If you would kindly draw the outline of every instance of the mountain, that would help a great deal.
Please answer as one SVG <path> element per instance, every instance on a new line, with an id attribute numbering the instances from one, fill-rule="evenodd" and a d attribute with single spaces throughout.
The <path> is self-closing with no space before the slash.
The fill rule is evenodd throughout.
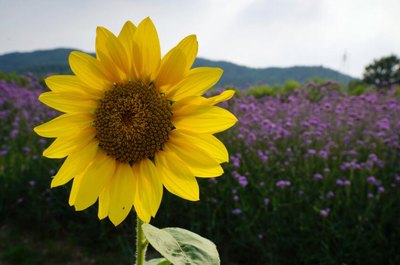
<path id="1" fill-rule="evenodd" d="M 242 88 L 246 87 L 251 84 L 282 84 L 288 80 L 295 80 L 302 83 L 313 78 L 336 80 L 340 82 L 346 83 L 353 79 L 352 77 L 322 66 L 298 66 L 283 68 L 274 67 L 264 68 L 250 68 L 223 61 L 215 61 L 197 58 L 193 66 L 200 66 L 219 67 L 225 70 L 220 82 L 216 85 L 231 85 Z M 60 48 L 59 49 L 35 51 L 33 52 L 19 52 L 0 55 L 0 72 L 15 72 L 19 73 L 32 72 L 37 74 L 58 73 L 71 73 L 70 69 L 68 65 L 68 56 L 72 49 Z"/>

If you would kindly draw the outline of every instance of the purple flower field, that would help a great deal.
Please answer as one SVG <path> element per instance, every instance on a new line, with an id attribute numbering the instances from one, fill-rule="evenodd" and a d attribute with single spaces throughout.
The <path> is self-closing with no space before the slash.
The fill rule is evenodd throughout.
<path id="1" fill-rule="evenodd" d="M 231 167 L 233 176 L 243 188 L 254 178 L 254 173 L 266 175 L 263 180 L 279 188 L 291 187 L 301 189 L 303 181 L 319 182 L 321 188 L 335 190 L 342 186 L 349 186 L 354 182 L 368 184 L 369 194 L 378 195 L 386 190 L 396 189 L 400 185 L 399 156 L 400 138 L 400 102 L 395 89 L 384 93 L 368 92 L 359 96 L 350 96 L 328 86 L 321 86 L 319 91 L 321 98 L 316 102 L 310 101 L 310 89 L 298 90 L 285 97 L 265 97 L 258 99 L 251 97 L 236 97 L 230 107 L 239 119 L 238 125 L 230 133 L 227 142 L 231 150 Z"/>
<path id="2" fill-rule="evenodd" d="M 201 199 L 199 203 L 182 202 L 167 195 L 154 223 L 164 227 L 172 224 L 192 230 L 214 241 L 221 250 L 222 259 L 247 264 L 400 264 L 400 226 L 400 101 L 397 88 L 382 92 L 375 92 L 373 88 L 358 96 L 350 95 L 333 83 L 307 84 L 291 92 L 256 98 L 251 95 L 239 95 L 225 104 L 240 120 L 235 127 L 219 136 L 226 144 L 230 153 L 230 163 L 225 165 L 225 173 L 222 177 L 200 181 L 201 189 Z M 74 227 L 78 236 L 83 230 L 95 237 L 106 224 L 97 220 L 96 209 L 88 211 L 87 219 L 76 224 L 76 216 L 65 203 L 68 192 L 60 189 L 48 190 L 57 162 L 41 157 L 41 153 L 48 143 L 34 135 L 31 128 L 57 114 L 38 102 L 37 97 L 45 89 L 34 76 L 28 76 L 23 79 L 27 85 L 22 86 L 15 82 L 0 81 L 0 218 L 34 224 L 42 229 L 44 224 L 51 227 Z M 114 232 L 107 228 L 102 233 L 110 236 Z"/>
<path id="3" fill-rule="evenodd" d="M 44 88 L 39 82 L 37 78 L 28 74 L 23 80 L 26 82 L 26 87 L 22 87 L 16 82 L 7 82 L 0 79 L 0 122 L 1 126 L 0 143 L 0 157 L 6 156 L 11 150 L 23 152 L 29 158 L 38 159 L 47 143 L 44 139 L 40 140 L 32 133 L 32 128 L 51 117 L 55 116 L 56 113 L 45 106 L 38 101 L 38 96 L 43 92 Z"/>

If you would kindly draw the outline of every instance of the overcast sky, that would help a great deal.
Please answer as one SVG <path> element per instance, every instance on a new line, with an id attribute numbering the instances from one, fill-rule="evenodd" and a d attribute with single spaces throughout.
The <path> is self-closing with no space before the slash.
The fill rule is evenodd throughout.
<path id="1" fill-rule="evenodd" d="M 157 27 L 163 52 L 164 53 L 187 35 L 194 33 L 199 37 L 199 57 L 215 60 L 224 60 L 251 67 L 267 67 L 274 66 L 283 67 L 297 65 L 322 65 L 361 78 L 364 67 L 374 59 L 391 54 L 400 55 L 400 0 L 170 0 L 0 0 L 0 54 L 18 51 L 29 51 L 61 47 L 73 48 L 94 52 L 95 32 L 96 26 L 104 26 L 117 34 L 126 20 L 130 20 L 136 24 L 149 15 Z"/>

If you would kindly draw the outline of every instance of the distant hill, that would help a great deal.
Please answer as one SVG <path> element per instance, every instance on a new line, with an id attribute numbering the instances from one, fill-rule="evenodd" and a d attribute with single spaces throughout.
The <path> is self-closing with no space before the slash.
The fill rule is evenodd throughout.
<path id="1" fill-rule="evenodd" d="M 302 83 L 310 79 L 315 78 L 334 80 L 341 82 L 346 83 L 353 79 L 352 77 L 322 66 L 298 66 L 283 68 L 274 67 L 264 68 L 250 68 L 223 61 L 213 61 L 200 58 L 197 58 L 194 66 L 204 66 L 219 67 L 224 69 L 224 74 L 218 85 L 232 85 L 243 88 L 251 84 L 282 84 L 288 80 L 295 80 Z M 0 72 L 15 72 L 20 73 L 31 72 L 39 74 L 56 73 L 70 73 L 70 69 L 68 65 L 68 59 L 69 53 L 74 49 L 65 49 L 61 48 L 60 49 L 33 51 L 35 52 L 8 53 L 10 54 L 0 55 Z"/>

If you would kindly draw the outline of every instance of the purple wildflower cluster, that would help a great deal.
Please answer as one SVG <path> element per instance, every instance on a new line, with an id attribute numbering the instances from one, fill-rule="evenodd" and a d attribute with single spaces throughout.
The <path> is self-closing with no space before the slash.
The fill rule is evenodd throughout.
<path id="1" fill-rule="evenodd" d="M 43 86 L 39 83 L 38 79 L 31 75 L 28 75 L 24 77 L 27 85 L 23 87 L 15 82 L 7 82 L 0 79 L 0 122 L 1 126 L 0 143 L 0 157 L 5 156 L 14 148 L 19 153 L 37 160 L 39 154 L 33 154 L 38 145 L 42 151 L 48 141 L 35 137 L 32 131 L 33 127 L 56 115 L 56 112 L 50 110 L 38 101 L 38 97 L 44 90 Z"/>
<path id="2" fill-rule="evenodd" d="M 370 92 L 360 96 L 349 96 L 337 91 L 331 91 L 323 96 L 319 102 L 313 102 L 308 99 L 306 90 L 300 90 L 284 99 L 280 97 L 265 97 L 258 100 L 251 96 L 247 97 L 235 98 L 232 105 L 234 113 L 239 116 L 239 123 L 236 134 L 232 141 L 242 140 L 247 146 L 257 146 L 260 142 L 264 146 L 268 146 L 267 150 L 256 149 L 259 156 L 266 156 L 270 153 L 275 154 L 278 150 L 275 141 L 295 137 L 302 140 L 301 145 L 293 148 L 304 147 L 304 156 L 317 156 L 325 159 L 329 159 L 329 154 L 337 148 L 347 146 L 341 152 L 349 157 L 358 155 L 359 149 L 370 145 L 374 147 L 379 144 L 389 144 L 395 147 L 399 147 L 399 137 L 397 133 L 400 126 L 400 106 L 398 100 L 392 93 L 382 94 Z M 380 159 L 371 152 L 369 159 L 372 162 L 376 162 Z M 323 141 L 325 145 L 315 145 Z"/>
<path id="3" fill-rule="evenodd" d="M 242 97 L 238 96 L 228 103 L 224 103 L 238 118 L 238 123 L 225 139 L 232 153 L 230 165 L 231 174 L 240 186 L 247 189 L 254 188 L 261 192 L 260 205 L 264 197 L 268 197 L 268 203 L 279 197 L 283 190 L 290 190 L 299 195 L 306 196 L 310 193 L 318 193 L 319 201 L 316 206 L 320 211 L 321 216 L 328 217 L 331 213 L 329 202 L 345 194 L 345 189 L 356 189 L 363 190 L 365 198 L 371 198 L 399 185 L 394 176 L 399 176 L 400 167 L 398 167 L 400 143 L 400 102 L 395 89 L 382 93 L 370 91 L 358 96 L 351 96 L 337 89 L 332 89 L 332 84 L 328 84 L 319 90 L 318 97 L 310 94 L 316 92 L 306 88 L 297 90 L 285 96 L 267 96 L 260 98 L 250 96 Z M 364 185 L 368 189 L 361 189 L 359 185 Z"/>

